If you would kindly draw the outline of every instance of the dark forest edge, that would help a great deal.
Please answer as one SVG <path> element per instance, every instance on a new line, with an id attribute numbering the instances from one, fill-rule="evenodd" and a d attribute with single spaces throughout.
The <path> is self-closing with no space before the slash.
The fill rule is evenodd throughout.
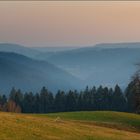
<path id="1" fill-rule="evenodd" d="M 28 113 L 43 113 L 58 112 L 79 111 L 95 111 L 99 110 L 110 111 L 131 112 L 140 114 L 140 79 L 136 76 L 128 85 L 126 88 L 124 92 L 123 92 L 119 86 L 120 85 L 116 85 L 115 88 L 111 88 L 99 86 L 97 89 L 96 87 L 90 88 L 86 87 L 86 89 L 82 91 L 78 92 L 77 90 L 65 92 L 60 90 L 55 95 L 51 92 L 46 89 L 48 88 L 43 87 L 39 93 L 34 94 L 33 92 L 28 92 L 24 93 L 19 89 L 17 90 L 13 87 L 8 97 L 5 95 L 0 95 L 0 110 L 3 111 L 7 112 Z"/>

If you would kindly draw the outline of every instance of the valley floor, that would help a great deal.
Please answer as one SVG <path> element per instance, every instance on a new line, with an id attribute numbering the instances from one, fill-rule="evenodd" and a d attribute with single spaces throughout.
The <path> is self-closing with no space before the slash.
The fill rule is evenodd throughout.
<path id="1" fill-rule="evenodd" d="M 81 112 L 63 113 L 45 114 L 47 115 L 25 114 L 5 113 L 1 112 L 0 115 L 0 140 L 140 140 L 140 116 L 138 115 L 125 113 L 109 112 Z M 122 117 L 122 119 L 118 118 L 117 120 L 116 117 Z M 82 118 L 85 117 L 85 119 Z M 93 117 L 90 116 L 95 116 Z M 114 121 L 113 119 L 114 116 Z"/>

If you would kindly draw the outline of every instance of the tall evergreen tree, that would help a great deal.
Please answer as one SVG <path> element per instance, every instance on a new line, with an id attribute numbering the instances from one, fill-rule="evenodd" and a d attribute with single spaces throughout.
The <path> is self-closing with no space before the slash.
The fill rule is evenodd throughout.
<path id="1" fill-rule="evenodd" d="M 78 100 L 77 95 L 78 94 L 76 94 L 72 91 L 70 90 L 66 96 L 66 110 L 69 111 L 75 111 L 76 109 L 77 103 L 77 98 Z"/>
<path id="2" fill-rule="evenodd" d="M 15 101 L 16 93 L 17 92 L 15 88 L 13 87 L 10 92 L 9 99 L 10 100 Z"/>
<path id="3" fill-rule="evenodd" d="M 37 92 L 34 96 L 34 112 L 37 113 L 41 113 L 40 108 L 40 103 L 41 105 L 40 100 L 40 96 Z"/>
<path id="4" fill-rule="evenodd" d="M 125 111 L 126 109 L 126 100 L 124 96 L 122 91 L 118 85 L 116 85 L 114 90 L 113 99 L 112 97 L 113 105 L 113 110 L 118 111 Z"/>
<path id="5" fill-rule="evenodd" d="M 66 97 L 64 91 L 62 91 L 58 90 L 57 94 L 55 95 L 54 106 L 56 112 L 62 112 L 66 110 Z"/>
<path id="6" fill-rule="evenodd" d="M 41 102 L 40 108 L 41 112 L 45 113 L 50 112 L 52 112 L 51 109 L 53 106 L 54 99 L 52 93 L 48 91 L 44 86 L 41 90 L 40 95 L 40 104 Z"/>
<path id="7" fill-rule="evenodd" d="M 28 113 L 34 113 L 34 96 L 32 92 L 28 92 L 30 93 L 26 93 L 24 94 L 23 107 L 23 112 Z"/>
<path id="8" fill-rule="evenodd" d="M 102 110 L 102 101 L 103 87 L 102 86 L 98 86 L 100 87 L 98 88 L 95 96 L 95 100 L 96 110 Z"/>
<path id="9" fill-rule="evenodd" d="M 79 94 L 77 101 L 77 109 L 80 111 L 84 110 L 84 99 L 83 94 L 84 94 L 82 90 Z"/>
<path id="10" fill-rule="evenodd" d="M 140 113 L 140 80 L 139 75 L 135 75 L 133 78 L 133 79 L 128 85 L 128 87 L 127 87 L 125 92 L 127 100 L 128 111 L 133 112 Z"/>

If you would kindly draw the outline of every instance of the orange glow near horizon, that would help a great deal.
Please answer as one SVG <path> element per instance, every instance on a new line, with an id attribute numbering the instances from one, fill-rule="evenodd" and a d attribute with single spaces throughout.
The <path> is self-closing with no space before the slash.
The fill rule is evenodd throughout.
<path id="1" fill-rule="evenodd" d="M 82 1 L 76 2 L 69 1 L 65 2 L 47 1 L 28 1 L 30 2 L 24 1 L 19 2 L 15 1 L 0 1 L 0 20 L 1 18 L 0 27 L 0 42 L 8 42 L 22 44 L 28 46 L 84 46 L 92 45 L 97 43 L 114 42 L 140 42 L 140 2 L 124 1 L 123 2 L 115 1 L 110 2 L 104 1 L 97 2 L 95 1 L 86 2 Z"/>

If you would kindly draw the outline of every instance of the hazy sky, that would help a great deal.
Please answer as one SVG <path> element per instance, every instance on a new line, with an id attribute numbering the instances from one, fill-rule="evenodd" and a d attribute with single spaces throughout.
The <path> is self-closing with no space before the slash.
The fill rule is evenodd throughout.
<path id="1" fill-rule="evenodd" d="M 15 1 L 0 1 L 0 42 L 8 42 L 22 44 L 28 46 L 87 46 L 92 45 L 97 43 L 114 42 L 140 42 L 140 2 L 127 2 L 125 1 L 121 2 L 117 1 L 109 2 L 106 1 L 100 2 L 93 1 L 89 2 L 65 2 L 45 1 L 39 2 L 28 1 L 30 2 L 23 1 L 19 2 Z"/>

